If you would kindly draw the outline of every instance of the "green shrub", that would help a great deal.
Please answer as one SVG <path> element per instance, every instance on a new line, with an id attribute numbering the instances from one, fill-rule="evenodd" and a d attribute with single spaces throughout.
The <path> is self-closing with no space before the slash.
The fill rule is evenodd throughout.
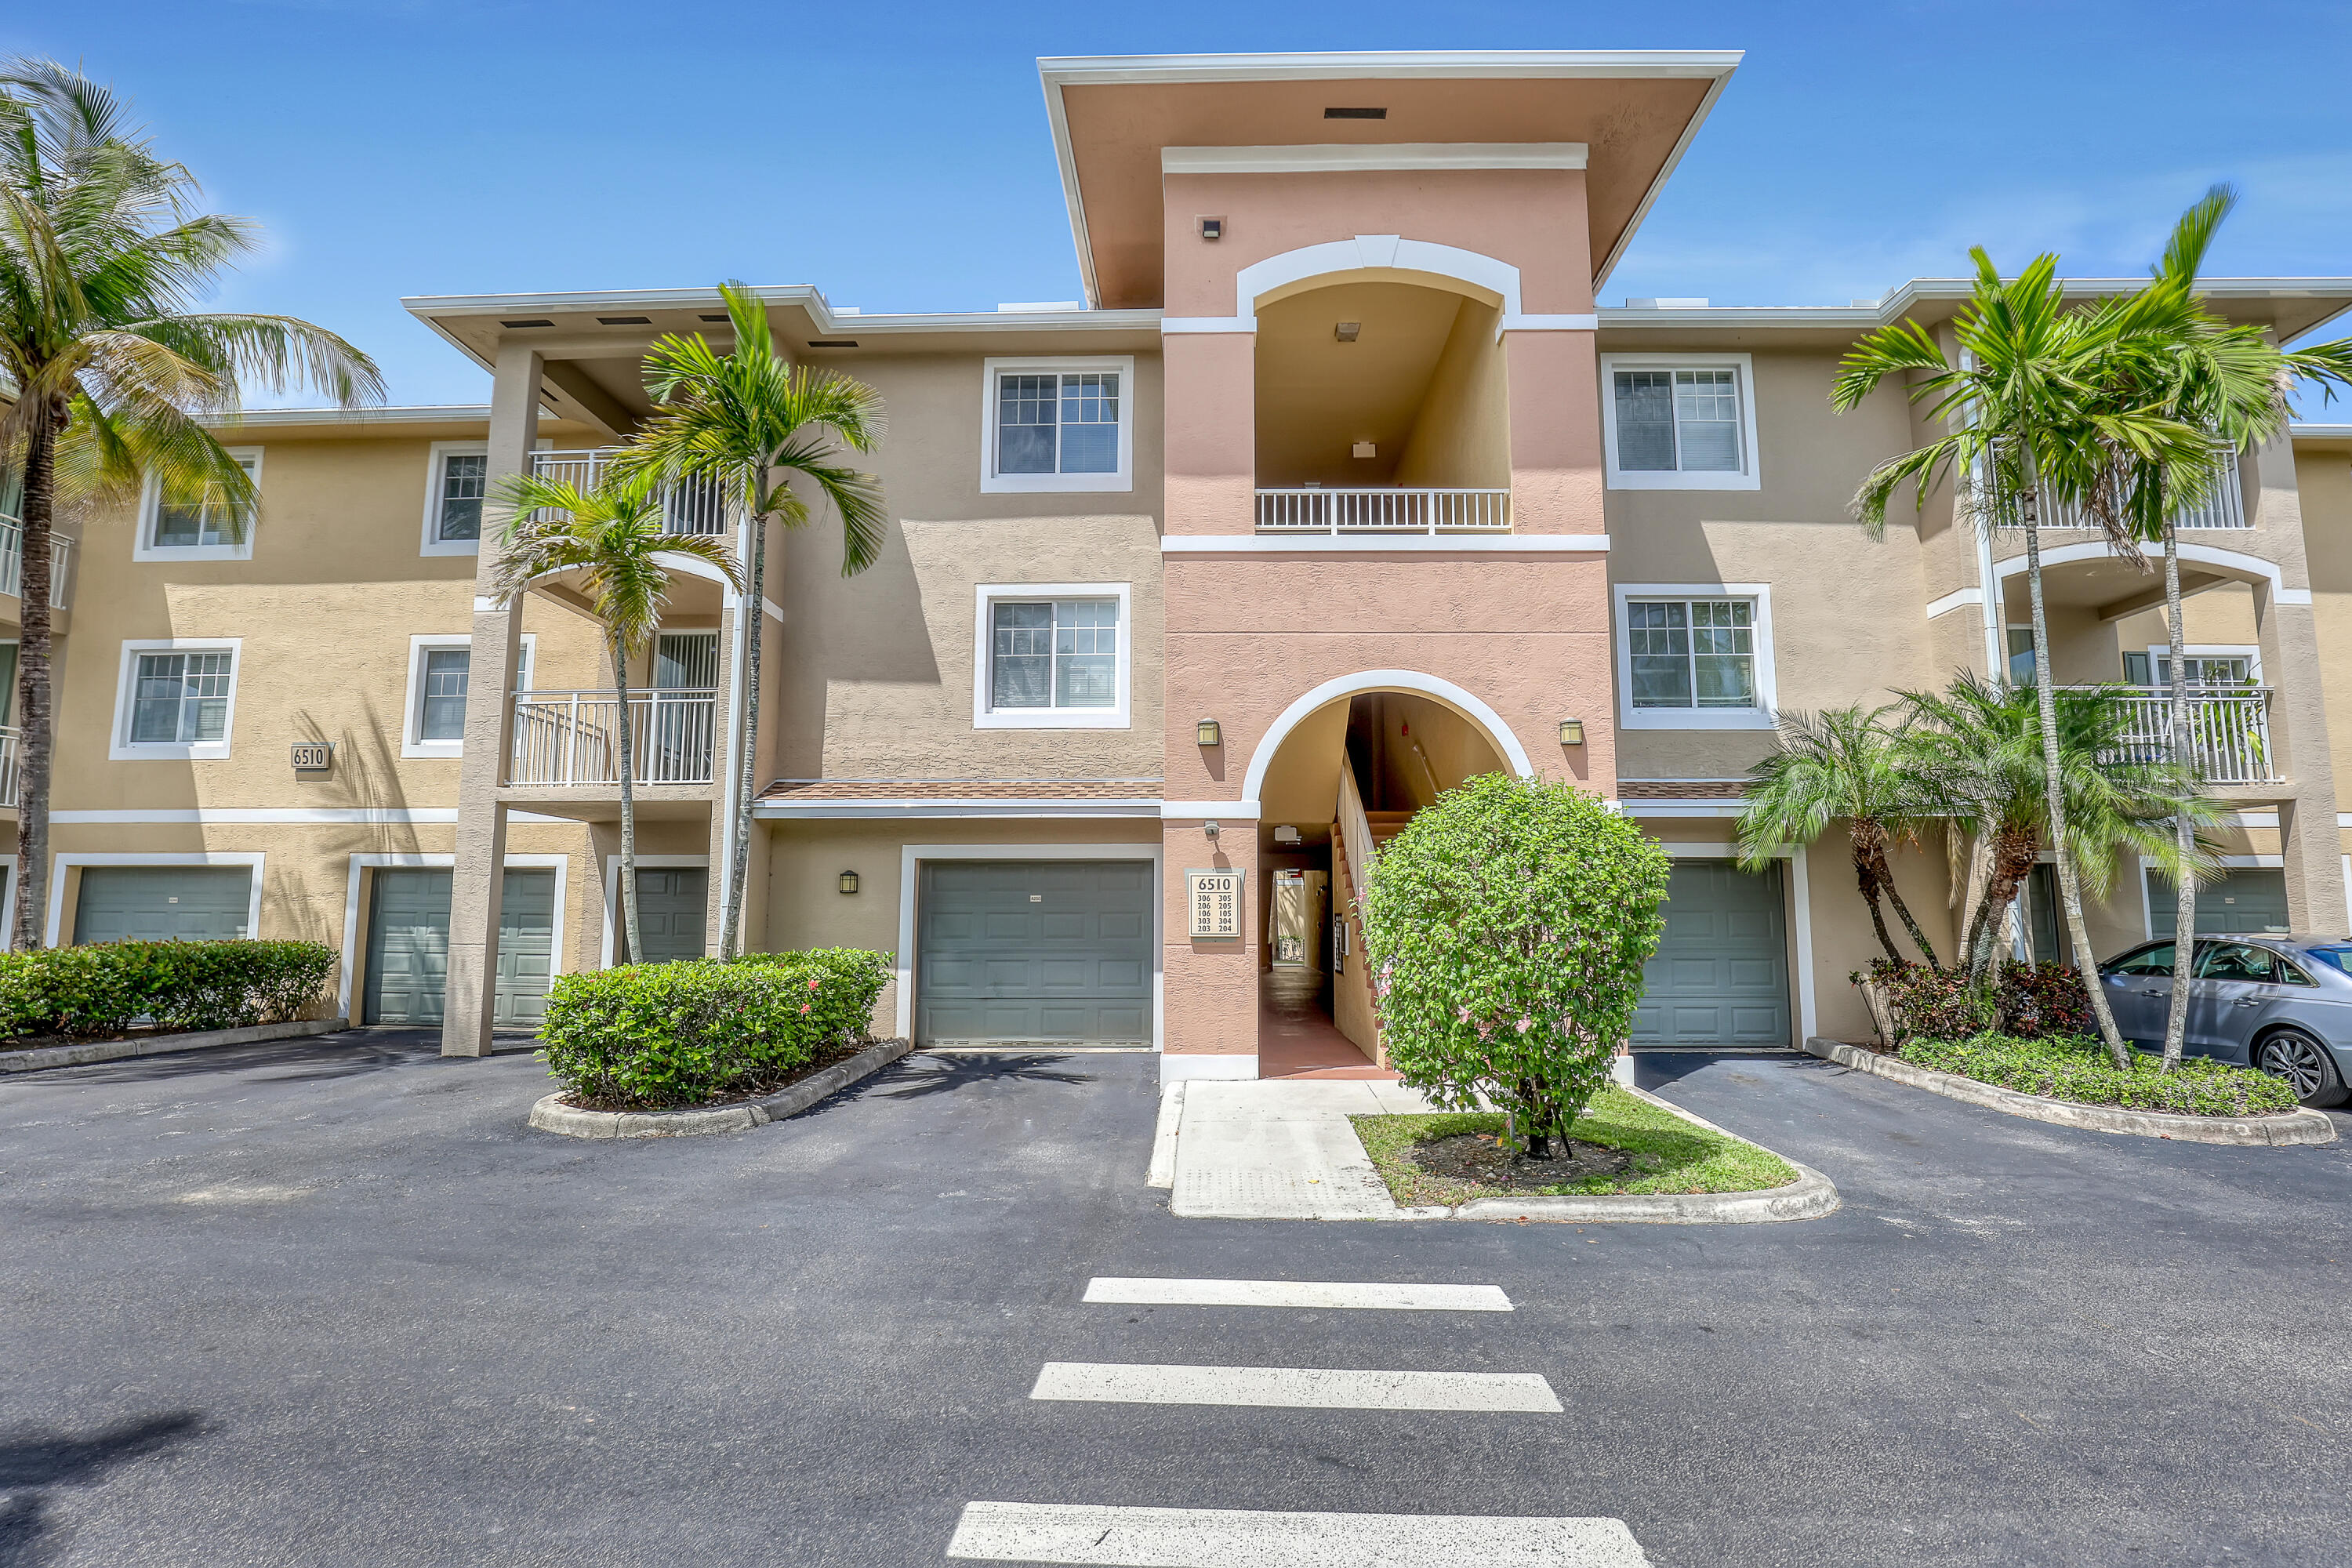
<path id="1" fill-rule="evenodd" d="M 656 1108 L 709 1103 L 750 1093 L 866 1035 L 875 1002 L 891 973 L 886 955 L 862 950 L 835 949 L 619 967 L 561 975 L 551 989 L 541 1033 L 542 1059 L 575 1099 L 608 1107 Z"/>
<path id="2" fill-rule="evenodd" d="M 143 1018 L 168 1032 L 223 1029 L 299 1019 L 317 1007 L 336 968 L 337 955 L 323 943 L 289 941 L 221 941 L 217 942 L 126 942 L 0 954 L 0 1026 L 12 1037 L 119 1035 Z"/>
<path id="3" fill-rule="evenodd" d="M 1957 1041 L 1914 1037 L 1900 1047 L 1902 1060 L 2026 1093 L 2080 1103 L 2190 1115 L 2231 1117 L 2280 1114 L 2296 1110 L 2298 1099 L 2289 1083 L 2270 1074 L 2203 1058 L 2187 1058 L 2171 1072 L 2163 1071 L 2157 1057 L 2136 1053 L 2128 1068 L 2118 1069 L 2098 1041 L 2082 1037 L 2033 1039 L 1990 1032 Z"/>
<path id="4" fill-rule="evenodd" d="M 1627 1034 L 1643 991 L 1643 966 L 1658 943 L 1671 861 L 1662 848 L 1598 797 L 1568 785 L 1487 774 L 1442 795 L 1381 850 L 1370 879 L 1365 941 L 1383 1039 L 1398 1075 L 1444 1110 L 1475 1111 L 1482 1092 L 1507 1114 L 1514 1144 L 1539 1153 L 1580 1114 L 1606 1079 L 1612 1056 Z"/>
<path id="5" fill-rule="evenodd" d="M 2023 1038 L 2074 1037 L 2094 1031 L 2093 1013 L 2078 971 L 2053 962 L 2028 963 L 2011 960 L 2001 964 L 1985 991 L 1971 990 L 1962 972 L 1880 958 L 1871 962 L 1866 978 L 1877 984 L 1895 1017 L 1899 1037 L 1964 1038 L 1992 1031 Z M 1866 976 L 1859 972 L 1849 977 L 1858 985 Z"/>

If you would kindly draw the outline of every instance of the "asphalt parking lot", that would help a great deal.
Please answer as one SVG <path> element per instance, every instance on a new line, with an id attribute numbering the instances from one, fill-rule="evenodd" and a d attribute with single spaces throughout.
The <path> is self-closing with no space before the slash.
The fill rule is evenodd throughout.
<path id="1" fill-rule="evenodd" d="M 527 1054 L 445 1063 L 422 1035 L 362 1030 L 309 1042 L 155 1058 L 1 1079 L 0 1564 L 936 1563 L 970 1501 L 1622 1518 L 1660 1565 L 2340 1563 L 2352 1558 L 2351 1147 L 2242 1150 L 2077 1132 L 1986 1113 L 1805 1058 L 1643 1056 L 1644 1086 L 1831 1174 L 1846 1200 L 1830 1217 L 1783 1225 L 1676 1227 L 1178 1221 L 1143 1180 L 1158 1094 L 1149 1056 L 916 1057 L 798 1120 L 733 1137 L 597 1143 L 527 1131 L 521 1117 L 548 1082 Z M 1046 1361 L 1541 1373 L 1562 1412 L 1346 1411 L 1055 1403 L 1028 1397 Z M 1484 1314 L 1086 1304 L 1095 1276 L 1494 1284 L 1517 1310 Z"/>

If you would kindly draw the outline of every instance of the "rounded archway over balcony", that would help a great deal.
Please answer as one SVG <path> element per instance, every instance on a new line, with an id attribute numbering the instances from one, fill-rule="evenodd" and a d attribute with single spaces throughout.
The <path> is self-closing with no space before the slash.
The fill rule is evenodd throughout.
<path id="1" fill-rule="evenodd" d="M 1502 295 L 1461 280 L 1390 268 L 1360 268 L 1288 283 L 1256 300 L 1255 366 L 1256 526 L 1261 533 L 1507 531 L 1511 465 Z"/>

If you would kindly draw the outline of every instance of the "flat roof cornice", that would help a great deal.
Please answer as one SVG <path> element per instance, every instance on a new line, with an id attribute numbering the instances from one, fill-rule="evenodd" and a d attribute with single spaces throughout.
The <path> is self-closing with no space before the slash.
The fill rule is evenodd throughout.
<path id="1" fill-rule="evenodd" d="M 1044 57 L 1037 62 L 1045 82 L 1102 84 L 1386 79 L 1706 77 L 1727 75 L 1745 56 L 1741 50 L 1435 50 L 1063 57 Z"/>

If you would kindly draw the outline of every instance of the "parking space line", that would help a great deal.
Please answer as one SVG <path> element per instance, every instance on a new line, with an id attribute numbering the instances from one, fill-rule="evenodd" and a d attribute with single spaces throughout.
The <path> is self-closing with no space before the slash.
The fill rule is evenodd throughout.
<path id="1" fill-rule="evenodd" d="M 950 1559 L 1134 1568 L 1647 1568 L 1648 1559 L 1624 1522 L 1610 1518 L 1401 1515 L 1087 1506 L 975 1501 L 966 1505 L 946 1554 Z"/>

